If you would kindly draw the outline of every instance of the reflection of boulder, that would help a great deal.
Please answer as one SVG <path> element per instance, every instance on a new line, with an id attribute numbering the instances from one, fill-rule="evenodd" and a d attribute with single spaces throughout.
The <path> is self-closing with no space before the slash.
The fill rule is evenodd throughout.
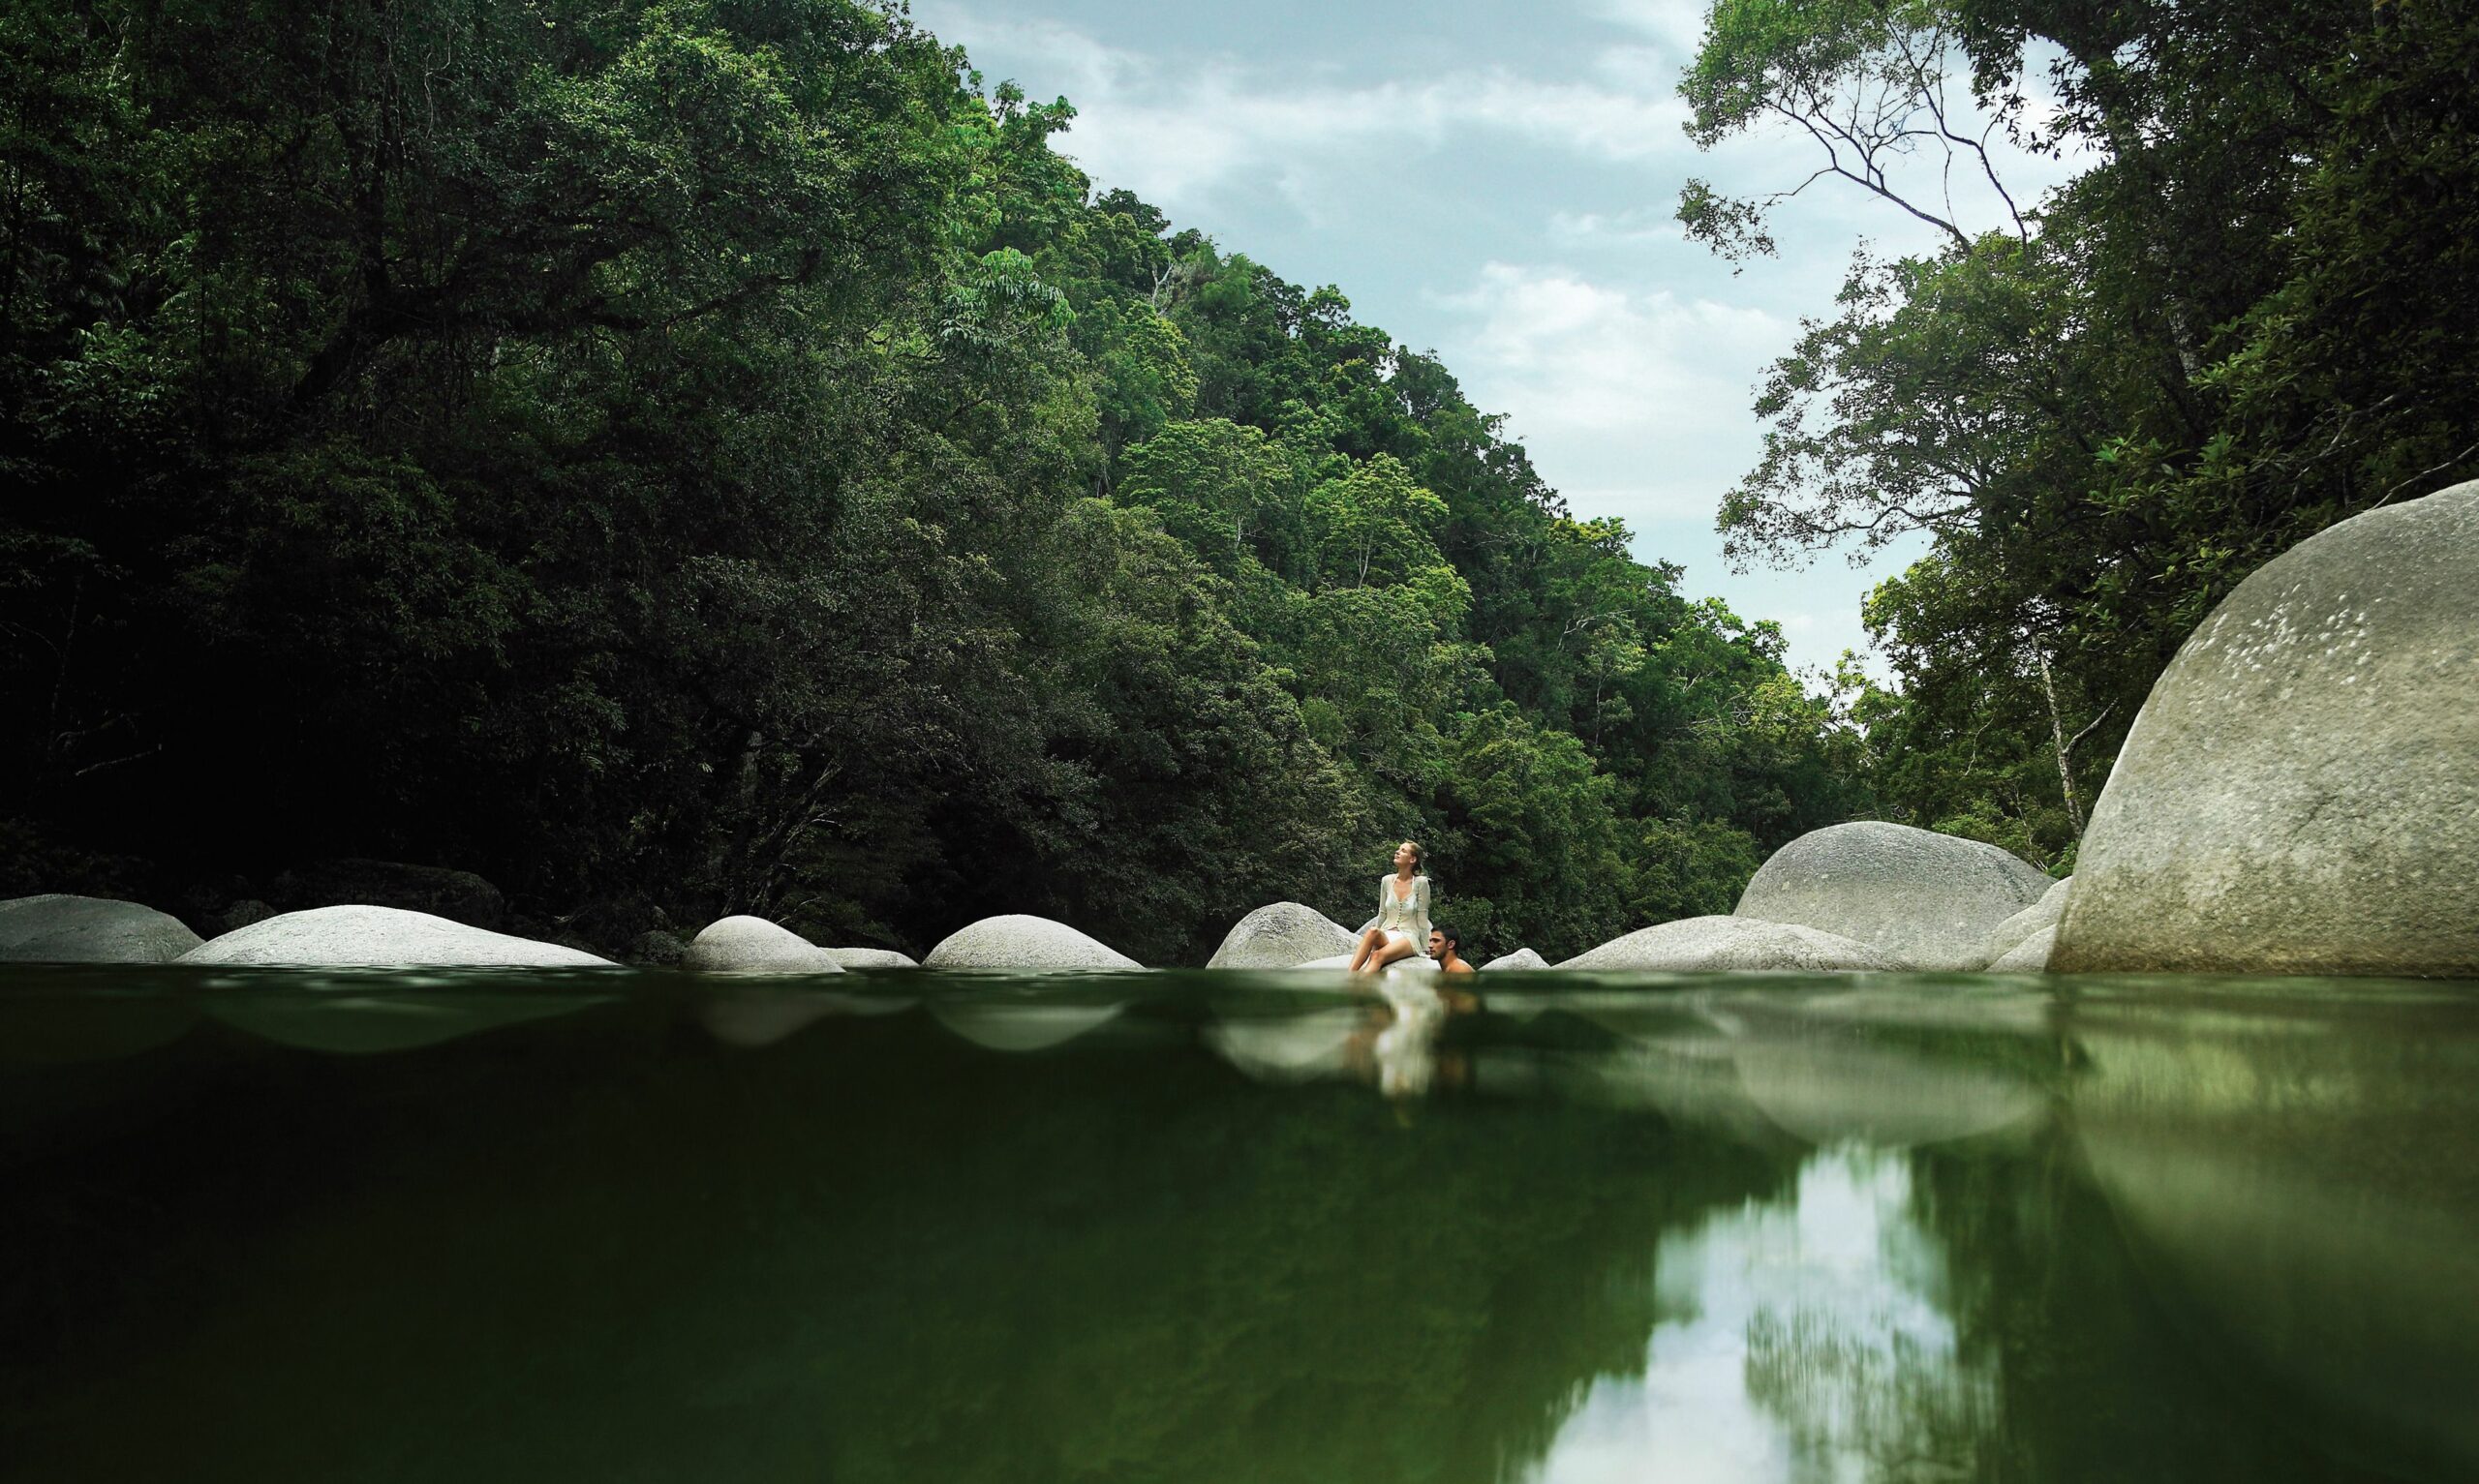
<path id="1" fill-rule="evenodd" d="M 2317 1429 L 2346 1436 L 2385 1467 L 2434 1477 L 2479 1477 L 2479 1040 L 2461 1005 L 2445 1015 L 2380 1000 L 2363 1009 L 2322 1001 L 2323 1017 L 2305 1016 L 2294 999 L 2249 1019 L 2226 1001 L 2179 1012 L 2147 986 L 2141 1013 L 2097 1005 L 2075 1011 L 2070 1026 L 2090 1064 L 2073 1084 L 2072 1114 L 2083 1158 L 2131 1241 L 2158 1300 L 2200 1328 L 2217 1371 L 2233 1356 L 2311 1406 Z"/>
<path id="2" fill-rule="evenodd" d="M 188 964 L 363 967 L 555 967 L 606 965 L 608 961 L 574 949 L 508 936 L 421 913 L 378 906 L 346 905 L 285 914 L 213 939 L 184 954 L 178 961 Z"/>
<path id="3" fill-rule="evenodd" d="M 135 902 L 59 893 L 50 893 L 0 901 L 0 962 L 104 962 L 153 963 L 172 960 L 199 945 L 199 936 L 175 918 Z"/>
<path id="4" fill-rule="evenodd" d="M 1823 1147 L 1853 1140 L 1879 1146 L 1909 1147 L 2026 1129 L 2042 1119 L 2047 1103 L 2039 1088 L 2018 1075 L 1841 1038 L 1770 1036 L 1739 1042 L 1732 1052 L 1743 1090 L 1770 1120 L 1788 1132 Z"/>
<path id="5" fill-rule="evenodd" d="M 704 927 L 688 946 L 681 965 L 692 971 L 784 974 L 841 974 L 844 968 L 834 954 L 771 922 L 750 915 L 727 917 Z"/>
<path id="6" fill-rule="evenodd" d="M 1483 972 L 1493 970 L 1517 971 L 1546 969 L 1549 966 L 1540 954 L 1527 946 L 1498 956 L 1480 966 Z"/>
<path id="7" fill-rule="evenodd" d="M 745 987 L 717 994 L 698 1009 L 699 1019 L 719 1042 L 750 1049 L 773 1045 L 816 1022 L 830 1018 L 886 1015 L 907 1010 L 914 1002 L 903 997 L 856 995 L 808 988 Z"/>
<path id="8" fill-rule="evenodd" d="M 200 997 L 207 1015 L 265 1040 L 296 1048 L 331 1053 L 355 1054 L 410 1050 L 505 1026 L 567 1015 L 602 1001 L 602 997 L 523 991 L 486 994 L 450 990 L 405 993 L 267 992 L 224 990 Z"/>
<path id="9" fill-rule="evenodd" d="M 2053 885 L 2047 874 L 1995 846 L 1887 822 L 1864 821 L 1828 827 L 1801 836 L 1775 853 L 1753 877 L 1734 910 L 1734 917 L 1803 925 L 1869 944 L 1899 967 L 1935 971 L 1979 968 L 1986 960 L 1976 955 L 1982 939 L 1999 924 L 2035 901 Z"/>
<path id="10" fill-rule="evenodd" d="M 1125 1007 L 1123 1003 L 1088 1004 L 959 999 L 933 1003 L 931 1012 L 939 1022 L 964 1040 L 989 1049 L 1009 1052 L 1025 1052 L 1059 1045 L 1084 1035 L 1116 1018 Z"/>
<path id="11" fill-rule="evenodd" d="M 832 1479 L 859 1484 L 1041 1478 L 1478 1481 L 1529 1474 L 1594 1378 L 1639 1370 L 1657 1312 L 1645 1264 L 1661 1234 L 1774 1191 L 1783 1169 L 1761 1155 L 1683 1139 L 1656 1120 L 1576 1106 L 1534 1116 L 1394 1116 L 1359 1090 L 1268 1089 L 1201 1057 L 990 1056 L 916 1021 L 821 1027 L 750 1056 L 664 1043 L 666 1007 L 629 999 L 558 1038 L 566 1076 L 547 1076 L 536 1037 L 479 1037 L 415 1056 L 288 1071 L 297 1095 L 189 1099 L 178 1117 L 117 1125 L 79 1158 L 10 1166 L 11 1257 L 18 1274 L 67 1272 L 72 1290 L 0 1284 L 13 1477 L 41 1480 L 691 1478 Z M 90 1317 L 114 1320 L 28 1336 L 25 1315 Z"/>
<path id="12" fill-rule="evenodd" d="M 2479 977 L 2479 481 L 2351 518 L 2317 533 L 2246 578 L 2195 631 L 2153 688 L 2126 740 L 2080 845 L 2078 886 L 2062 925 L 2054 964 L 2062 972 L 2153 971 Z"/>
<path id="13" fill-rule="evenodd" d="M 1796 971 L 1882 970 L 1894 965 L 1866 944 L 1811 927 L 1733 917 L 1709 916 L 1676 921 L 1637 930 L 1557 965 L 1562 970 L 1621 972 Z"/>
<path id="14" fill-rule="evenodd" d="M 1206 1044 L 1241 1072 L 1260 1081 L 1292 1082 L 1340 1075 L 1348 1070 L 1349 1042 L 1366 1026 L 1370 1012 L 1366 1007 L 1353 1006 L 1291 1014 L 1222 1018 L 1202 1033 Z"/>
<path id="15" fill-rule="evenodd" d="M 1355 936 L 1311 907 L 1285 900 L 1247 913 L 1229 932 L 1208 964 L 1212 968 L 1267 969 L 1285 968 L 1353 951 Z"/>
<path id="16" fill-rule="evenodd" d="M 176 1040 L 199 1017 L 188 996 L 98 994 L 91 985 L 70 984 L 55 992 L 44 991 L 0 995 L 0 1063 L 47 1064 L 107 1060 L 137 1054 Z"/>
<path id="17" fill-rule="evenodd" d="M 1138 969 L 1141 964 L 1079 930 L 1056 922 L 1026 915 L 1004 915 L 981 920 L 949 935 L 932 950 L 924 963 L 931 969 L 982 970 L 1015 970 L 1049 972 Z"/>
<path id="18" fill-rule="evenodd" d="M 2071 887 L 2072 877 L 2067 877 L 2057 882 L 2042 894 L 2038 901 L 2006 919 L 1990 931 L 1978 948 L 1978 955 L 1992 967 L 2036 934 L 2055 927 L 2063 916 Z"/>

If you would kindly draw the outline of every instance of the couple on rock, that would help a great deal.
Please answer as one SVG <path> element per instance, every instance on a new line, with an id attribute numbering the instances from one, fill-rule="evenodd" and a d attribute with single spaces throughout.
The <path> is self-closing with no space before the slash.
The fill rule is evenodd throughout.
<path id="1" fill-rule="evenodd" d="M 1440 971 L 1451 974 L 1475 972 L 1460 955 L 1457 938 L 1451 930 L 1430 924 L 1431 883 L 1420 870 L 1423 853 L 1416 841 L 1404 840 L 1393 855 L 1393 871 L 1380 879 L 1378 916 L 1362 933 L 1349 967 L 1352 972 L 1375 974 L 1394 963 L 1421 954 L 1435 960 Z"/>

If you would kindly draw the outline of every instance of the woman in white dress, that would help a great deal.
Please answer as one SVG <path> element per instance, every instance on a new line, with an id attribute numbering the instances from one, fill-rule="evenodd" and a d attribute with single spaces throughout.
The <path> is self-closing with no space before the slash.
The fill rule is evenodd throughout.
<path id="1" fill-rule="evenodd" d="M 1380 880 L 1377 919 L 1362 935 L 1349 967 L 1352 972 L 1375 973 L 1395 962 L 1425 952 L 1429 932 L 1430 884 L 1426 876 L 1418 872 L 1423 854 L 1416 842 L 1405 840 L 1398 847 L 1393 857 L 1394 870 Z"/>

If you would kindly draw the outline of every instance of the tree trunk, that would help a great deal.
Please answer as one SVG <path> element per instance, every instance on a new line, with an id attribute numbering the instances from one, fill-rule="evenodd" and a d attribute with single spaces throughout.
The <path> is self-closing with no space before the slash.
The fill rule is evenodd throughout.
<path id="1" fill-rule="evenodd" d="M 2062 795 L 2074 835 L 2079 840 L 2084 829 L 2084 819 L 2071 776 L 2070 762 L 2072 746 L 2064 729 L 2049 660 L 2044 651 L 2035 646 L 2034 650 L 2052 728 Z"/>

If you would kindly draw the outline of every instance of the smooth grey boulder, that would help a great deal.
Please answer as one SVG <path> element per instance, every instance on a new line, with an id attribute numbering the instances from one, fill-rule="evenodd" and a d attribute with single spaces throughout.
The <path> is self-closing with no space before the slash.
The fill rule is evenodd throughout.
<path id="1" fill-rule="evenodd" d="M 2061 972 L 2145 971 L 2479 977 L 2479 480 L 2343 521 L 2304 541 L 2244 580 L 2190 637 L 2149 694 L 2093 812 L 2051 967 Z"/>
<path id="2" fill-rule="evenodd" d="M 135 902 L 62 893 L 48 893 L 0 901 L 0 962 L 164 962 L 173 960 L 200 944 L 199 936 L 174 917 Z"/>
<path id="3" fill-rule="evenodd" d="M 1827 971 L 1890 969 L 1898 965 L 1866 944 L 1816 928 L 1737 917 L 1706 916 L 1670 922 L 1633 932 L 1561 963 L 1560 970 L 1674 972 L 1748 970 Z"/>
<path id="4" fill-rule="evenodd" d="M 1521 971 L 1546 969 L 1549 967 L 1547 961 L 1534 950 L 1526 947 L 1499 956 L 1480 966 L 1482 972 L 1496 970 Z"/>
<path id="5" fill-rule="evenodd" d="M 741 915 L 723 918 L 702 929 L 687 946 L 681 966 L 693 971 L 745 973 L 841 974 L 843 966 L 832 952 L 816 946 L 780 925 L 753 916 Z"/>
<path id="6" fill-rule="evenodd" d="M 284 914 L 218 937 L 183 954 L 177 961 L 187 964 L 324 967 L 544 967 L 607 966 L 609 961 L 575 949 L 501 934 L 420 912 L 372 905 L 339 905 Z"/>
<path id="7" fill-rule="evenodd" d="M 918 968 L 920 962 L 897 951 L 870 948 L 825 948 L 845 970 L 906 968 Z"/>
<path id="8" fill-rule="evenodd" d="M 1209 968 L 1268 969 L 1287 968 L 1317 959 L 1354 952 L 1356 936 L 1313 908 L 1284 900 L 1251 911 L 1232 928 L 1209 962 Z"/>
<path id="9" fill-rule="evenodd" d="M 1986 963 L 1992 966 L 2031 937 L 2046 929 L 2054 928 L 2062 918 L 2070 890 L 2072 878 L 2068 877 L 2055 883 L 2034 905 L 2005 920 L 1983 939 L 1978 952 Z"/>
<path id="10" fill-rule="evenodd" d="M 637 965 L 667 968 L 681 967 L 686 954 L 686 946 L 675 933 L 659 929 L 649 929 L 632 939 L 627 954 L 627 961 Z"/>
<path id="11" fill-rule="evenodd" d="M 2044 872 L 1996 846 L 1887 822 L 1863 820 L 1814 831 L 1790 842 L 1763 863 L 1743 893 L 1732 916 L 1809 927 L 1868 944 L 1898 968 L 1937 971 L 1980 968 L 1980 943 L 2000 923 L 2035 902 L 2053 883 Z"/>
<path id="12" fill-rule="evenodd" d="M 949 935 L 933 949 L 924 962 L 931 969 L 1019 970 L 1045 972 L 1139 969 L 1143 965 L 1071 926 L 1038 917 L 1010 914 L 981 920 Z"/>
<path id="13" fill-rule="evenodd" d="M 2053 926 L 2038 930 L 1991 963 L 1987 972 L 1998 973 L 2042 973 L 2048 968 L 2058 931 Z"/>

